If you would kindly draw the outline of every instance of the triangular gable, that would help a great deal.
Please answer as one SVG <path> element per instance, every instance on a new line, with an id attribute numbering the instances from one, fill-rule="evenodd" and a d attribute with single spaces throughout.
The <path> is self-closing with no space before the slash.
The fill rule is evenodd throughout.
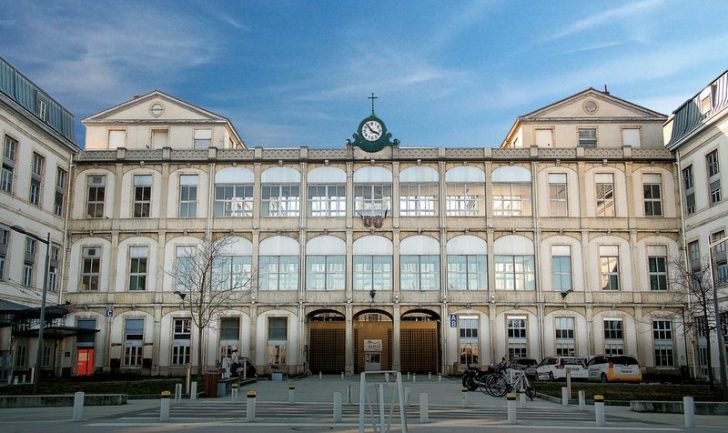
<path id="1" fill-rule="evenodd" d="M 667 116 L 604 92 L 591 88 L 585 90 L 521 116 L 519 116 L 519 120 L 553 119 L 573 118 L 577 117 L 584 118 L 602 118 L 606 117 L 633 118 L 637 120 L 664 120 Z M 587 114 L 583 109 L 583 104 L 588 98 L 597 102 L 599 109 L 593 114 Z"/>
<path id="2" fill-rule="evenodd" d="M 146 119 L 151 120 L 156 120 L 149 112 L 149 108 L 157 101 L 165 107 L 165 112 L 160 116 L 159 120 L 165 119 L 216 122 L 230 122 L 224 117 L 179 99 L 158 90 L 155 90 L 144 95 L 135 97 L 125 102 L 106 109 L 83 119 L 82 123 L 90 123 L 110 121 L 131 120 L 142 121 Z"/>

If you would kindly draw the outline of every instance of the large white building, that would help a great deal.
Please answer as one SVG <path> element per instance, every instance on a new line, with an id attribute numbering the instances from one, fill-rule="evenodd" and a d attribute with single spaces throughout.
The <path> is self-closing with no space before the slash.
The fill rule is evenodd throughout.
<path id="1" fill-rule="evenodd" d="M 85 119 L 87 148 L 74 158 L 70 182 L 72 186 L 64 299 L 82 308 L 67 317 L 67 325 L 100 329 L 94 338 L 83 338 L 67 349 L 78 374 L 113 370 L 165 375 L 182 373 L 187 363 L 197 364 L 195 346 L 204 344 L 206 365 L 213 365 L 235 347 L 261 370 L 353 372 L 382 367 L 415 372 L 456 372 L 469 362 L 485 364 L 505 356 L 541 357 L 554 354 L 626 353 L 635 355 L 650 372 L 671 372 L 691 361 L 680 331 L 683 298 L 670 285 L 669 261 L 680 254 L 679 181 L 673 155 L 662 144 L 662 127 L 667 117 L 595 89 L 589 89 L 518 118 L 500 148 L 415 148 L 400 146 L 374 112 L 359 123 L 351 119 L 356 139 L 339 148 L 248 149 L 227 119 L 161 92 L 153 91 Z M 232 302 L 198 342 L 176 292 L 179 286 L 172 273 L 181 256 L 205 237 L 235 236 L 229 259 L 230 272 L 255 276 L 239 302 Z"/>

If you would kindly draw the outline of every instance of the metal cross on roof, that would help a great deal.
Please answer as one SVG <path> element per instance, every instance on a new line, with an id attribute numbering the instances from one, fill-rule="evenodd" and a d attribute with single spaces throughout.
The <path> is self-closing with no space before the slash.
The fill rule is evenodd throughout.
<path id="1" fill-rule="evenodd" d="M 374 105 L 375 99 L 377 99 L 379 98 L 375 96 L 374 92 L 372 92 L 370 97 L 367 98 L 370 99 L 371 99 L 372 110 L 372 114 L 376 113 L 375 112 L 374 109 Z"/>

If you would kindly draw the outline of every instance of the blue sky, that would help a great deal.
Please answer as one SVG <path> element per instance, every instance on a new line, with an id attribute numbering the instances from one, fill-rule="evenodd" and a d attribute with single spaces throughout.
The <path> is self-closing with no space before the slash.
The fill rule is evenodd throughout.
<path id="1" fill-rule="evenodd" d="M 556 1 L 269 1 L 32 1 L 0 0 L 0 54 L 81 118 L 156 88 L 230 118 L 249 147 L 341 147 L 369 112 L 369 93 L 378 94 L 377 113 L 403 146 L 498 146 L 517 116 L 592 86 L 601 89 L 607 83 L 612 94 L 664 113 L 669 113 L 727 68 L 728 2 L 716 0 Z M 82 144 L 83 129 L 77 133 Z"/>

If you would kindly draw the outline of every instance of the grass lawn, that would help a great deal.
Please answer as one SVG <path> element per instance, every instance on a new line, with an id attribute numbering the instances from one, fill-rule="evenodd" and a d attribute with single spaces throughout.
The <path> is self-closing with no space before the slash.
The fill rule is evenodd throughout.
<path id="1" fill-rule="evenodd" d="M 708 385 L 677 385 L 655 384 L 609 384 L 578 382 L 572 382 L 572 394 L 575 399 L 577 391 L 585 391 L 587 399 L 592 399 L 595 394 L 603 394 L 606 400 L 620 400 L 624 401 L 635 400 L 680 401 L 683 396 L 693 396 L 696 401 L 721 401 L 719 389 L 711 391 Z M 562 386 L 566 386 L 565 382 L 540 382 L 535 382 L 537 392 L 560 398 Z"/>
<path id="2" fill-rule="evenodd" d="M 184 378 L 167 378 L 161 379 L 139 378 L 131 378 L 127 380 L 108 380 L 104 381 L 56 379 L 46 379 L 41 382 L 40 394 L 71 394 L 80 391 L 90 394 L 127 394 L 131 396 L 157 396 L 163 391 L 174 392 L 175 384 L 180 383 L 184 384 Z M 32 394 L 32 384 L 0 387 L 0 395 L 21 395 Z M 197 389 L 202 389 L 200 384 Z"/>

